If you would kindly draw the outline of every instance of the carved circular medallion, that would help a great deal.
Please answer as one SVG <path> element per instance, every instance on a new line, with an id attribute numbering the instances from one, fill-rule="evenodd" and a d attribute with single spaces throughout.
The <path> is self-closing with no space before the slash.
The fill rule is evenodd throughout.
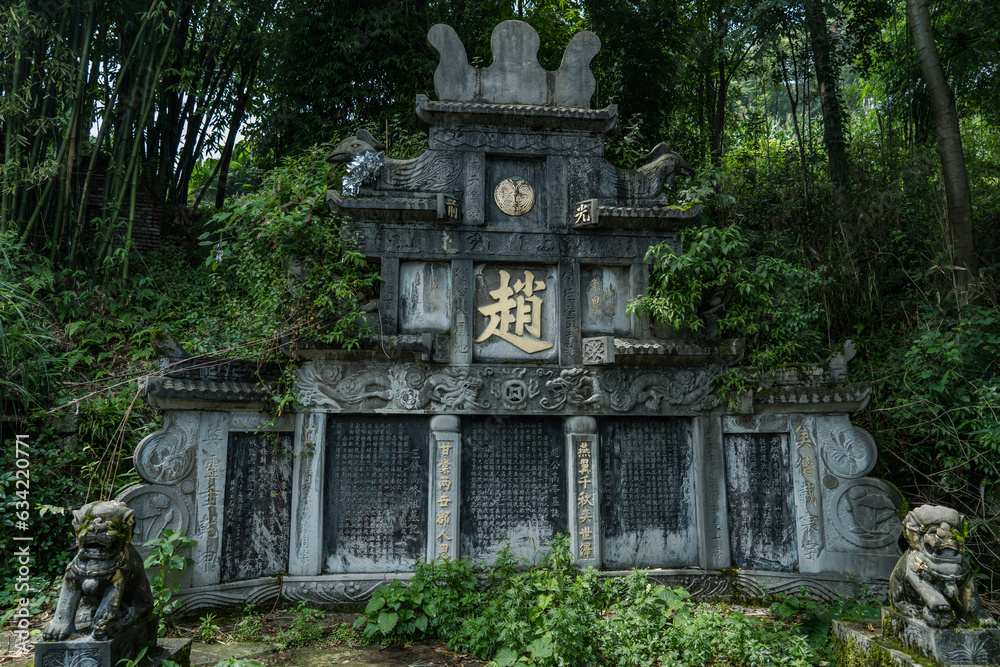
<path id="1" fill-rule="evenodd" d="M 494 194 L 496 203 L 502 212 L 508 215 L 515 216 L 523 215 L 531 210 L 535 201 L 535 194 L 529 183 L 522 179 L 507 178 L 501 181 L 496 187 Z"/>
<path id="2" fill-rule="evenodd" d="M 860 427 L 854 426 L 847 429 L 834 431 L 823 445 L 823 459 L 831 472 L 841 478 L 854 479 L 863 477 L 873 469 L 877 460 L 877 448 L 874 439 L 869 432 Z"/>
<path id="3" fill-rule="evenodd" d="M 838 532 L 847 540 L 861 547 L 874 548 L 886 546 L 895 543 L 902 531 L 902 525 L 897 514 L 903 501 L 896 489 L 880 480 L 866 478 L 845 483 L 834 495 L 832 503 L 833 511 L 832 521 Z"/>
<path id="4" fill-rule="evenodd" d="M 528 397 L 528 388 L 525 382 L 515 379 L 504 382 L 501 388 L 502 396 L 505 402 L 514 405 L 522 403 Z"/>
<path id="5" fill-rule="evenodd" d="M 125 503 L 135 512 L 136 525 L 133 535 L 132 543 L 144 558 L 148 554 L 149 548 L 143 546 L 146 541 L 159 537 L 164 529 L 186 532 L 189 522 L 188 504 L 173 486 L 136 484 L 125 489 L 117 495 L 115 499 Z"/>
<path id="6" fill-rule="evenodd" d="M 192 426 L 188 419 L 177 423 L 170 423 L 164 428 L 146 437 L 137 445 L 133 458 L 133 464 L 143 479 L 151 483 L 174 484 L 188 476 L 194 467 L 196 453 L 194 445 L 195 439 L 192 435 Z"/>

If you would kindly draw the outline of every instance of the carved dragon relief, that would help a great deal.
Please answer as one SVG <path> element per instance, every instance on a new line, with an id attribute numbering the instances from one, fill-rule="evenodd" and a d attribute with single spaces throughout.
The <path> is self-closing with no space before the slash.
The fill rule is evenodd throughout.
<path id="1" fill-rule="evenodd" d="M 633 369 L 615 369 L 599 373 L 591 367 L 551 368 L 530 368 L 513 366 L 455 367 L 440 369 L 420 364 L 396 364 L 377 366 L 326 363 L 305 365 L 298 373 L 299 403 L 308 408 L 355 412 L 477 412 L 503 406 L 507 409 L 542 413 L 571 410 L 598 413 L 609 409 L 619 413 L 638 412 L 668 413 L 671 408 L 701 411 L 714 408 L 719 402 L 709 382 L 718 369 L 678 370 L 635 374 Z"/>
<path id="2" fill-rule="evenodd" d="M 602 376 L 612 409 L 619 412 L 628 412 L 640 405 L 651 411 L 659 411 L 662 405 L 677 406 L 688 406 L 696 410 L 708 410 L 718 405 L 718 398 L 711 384 L 711 378 L 718 373 L 718 369 L 706 369 L 697 371 L 685 370 L 676 371 L 670 376 L 659 373 L 647 373 L 635 375 L 624 369 L 615 369 Z"/>
<path id="3" fill-rule="evenodd" d="M 384 158 L 382 167 L 372 187 L 380 191 L 433 192 L 453 193 L 460 190 L 459 181 L 462 170 L 460 154 L 440 151 L 429 150 L 415 158 L 403 160 L 388 158 Z M 343 162 L 350 162 L 355 156 L 384 150 L 386 145 L 376 140 L 367 130 L 361 129 L 357 134 L 342 141 L 327 159 L 330 163 Z"/>

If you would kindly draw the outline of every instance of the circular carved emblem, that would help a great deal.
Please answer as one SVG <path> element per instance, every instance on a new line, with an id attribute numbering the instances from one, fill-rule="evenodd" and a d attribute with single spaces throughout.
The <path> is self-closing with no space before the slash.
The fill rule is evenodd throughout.
<path id="1" fill-rule="evenodd" d="M 902 499 L 897 491 L 889 485 L 879 480 L 865 478 L 846 482 L 834 495 L 832 502 L 833 511 L 832 520 L 839 533 L 850 542 L 862 547 L 875 548 L 893 544 L 902 532 L 902 526 L 898 516 L 898 510 L 902 503 Z"/>
<path id="2" fill-rule="evenodd" d="M 504 400 L 511 404 L 518 404 L 522 402 L 527 398 L 528 390 L 527 386 L 522 380 L 508 380 L 502 386 L 501 391 Z"/>
<path id="3" fill-rule="evenodd" d="M 848 429 L 832 433 L 828 443 L 824 445 L 823 457 L 831 472 L 841 478 L 854 479 L 860 478 L 868 474 L 875 466 L 877 459 L 877 450 L 875 441 L 869 432 L 862 428 L 855 426 Z"/>
<path id="4" fill-rule="evenodd" d="M 531 210 L 535 201 L 535 194 L 529 183 L 522 179 L 507 178 L 501 181 L 496 188 L 494 194 L 497 205 L 501 211 L 508 215 L 515 216 L 523 215 Z"/>

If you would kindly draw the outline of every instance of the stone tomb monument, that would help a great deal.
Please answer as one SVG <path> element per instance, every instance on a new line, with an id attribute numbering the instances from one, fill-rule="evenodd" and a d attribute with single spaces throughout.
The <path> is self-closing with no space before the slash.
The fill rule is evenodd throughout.
<path id="1" fill-rule="evenodd" d="M 663 197 L 664 182 L 688 163 L 661 143 L 636 171 L 615 168 L 604 157 L 604 139 L 617 123 L 617 108 L 591 109 L 595 83 L 589 64 L 601 47 L 597 35 L 582 31 L 569 42 L 560 69 L 546 72 L 537 62 L 538 35 L 525 23 L 508 20 L 492 33 L 493 65 L 473 69 L 453 28 L 436 24 L 428 36 L 441 61 L 435 75 L 436 101 L 418 94 L 415 113 L 429 128 L 429 150 L 413 160 L 384 159 L 377 140 L 362 131 L 330 156 L 351 163 L 343 186 L 329 191 L 329 205 L 350 219 L 347 233 L 380 268 L 384 282 L 370 323 L 377 336 L 353 352 L 310 348 L 298 373 L 296 411 L 271 422 L 251 371 L 234 362 L 204 372 L 192 368 L 144 380 L 144 399 L 165 412 L 164 429 L 143 440 L 133 459 L 144 482 L 121 494 L 139 517 L 137 544 L 170 526 L 198 540 L 182 594 L 186 608 L 273 598 L 357 605 L 388 577 L 407 577 L 419 559 L 468 557 L 489 563 L 508 540 L 516 555 L 530 558 L 544 550 L 554 535 L 569 532 L 578 564 L 611 571 L 648 567 L 653 577 L 705 595 L 756 595 L 808 585 L 820 595 L 849 591 L 848 578 L 884 582 L 898 558 L 899 498 L 890 486 L 866 476 L 876 463 L 876 443 L 848 417 L 868 404 L 870 388 L 847 380 L 851 346 L 821 367 L 800 368 L 767 379 L 767 390 L 745 398 L 737 413 L 721 402 L 710 380 L 741 359 L 742 340 L 702 340 L 653 325 L 646 317 L 627 314 L 627 303 L 648 287 L 644 252 L 662 239 L 677 244 L 677 231 L 699 217 L 700 209 L 671 207 Z"/>

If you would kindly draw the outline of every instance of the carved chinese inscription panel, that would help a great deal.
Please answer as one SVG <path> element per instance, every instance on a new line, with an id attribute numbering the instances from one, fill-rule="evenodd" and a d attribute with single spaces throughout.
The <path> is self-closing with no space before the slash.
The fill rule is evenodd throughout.
<path id="1" fill-rule="evenodd" d="M 733 565 L 749 569 L 792 571 L 799 567 L 795 523 L 794 492 L 789 455 L 788 435 L 784 433 L 746 433 L 742 434 L 727 434 L 724 438 L 730 540 Z"/>
<path id="2" fill-rule="evenodd" d="M 417 559 L 424 557 L 426 548 L 428 488 L 428 432 L 426 419 L 419 417 L 328 417 L 327 424 L 323 513 L 324 573 L 413 571 Z"/>
<path id="3" fill-rule="evenodd" d="M 230 433 L 226 466 L 226 491 L 223 515 L 220 575 L 222 582 L 274 575 L 287 571 L 291 506 L 291 490 L 293 435 L 289 433 Z"/>
<path id="4" fill-rule="evenodd" d="M 480 264 L 474 267 L 475 280 L 474 301 L 474 358 L 478 361 L 552 361 L 558 357 L 558 314 L 559 288 L 555 266 Z"/>
<path id="5" fill-rule="evenodd" d="M 581 268 L 581 284 L 580 288 L 582 329 L 584 336 L 604 334 L 625 336 L 630 333 L 629 319 L 626 310 L 628 302 L 631 297 L 629 287 L 629 267 L 590 266 Z"/>
<path id="6" fill-rule="evenodd" d="M 444 333 L 449 331 L 451 323 L 451 291 L 450 264 L 443 262 L 401 262 L 399 270 L 400 288 L 399 292 L 400 328 L 405 333 L 421 333 L 425 332 Z"/>
<path id="7" fill-rule="evenodd" d="M 561 420 L 548 418 L 489 418 L 462 418 L 462 464 L 461 553 L 477 561 L 492 563 L 507 538 L 516 557 L 532 558 L 543 552 L 556 534 L 568 531 L 568 522 L 565 445 Z"/>
<path id="8" fill-rule="evenodd" d="M 600 449 L 601 517 L 604 568 L 613 569 L 640 567 L 684 567 L 697 565 L 697 534 L 691 470 L 693 462 L 690 423 L 681 419 L 659 419 L 610 418 L 599 421 Z"/>

